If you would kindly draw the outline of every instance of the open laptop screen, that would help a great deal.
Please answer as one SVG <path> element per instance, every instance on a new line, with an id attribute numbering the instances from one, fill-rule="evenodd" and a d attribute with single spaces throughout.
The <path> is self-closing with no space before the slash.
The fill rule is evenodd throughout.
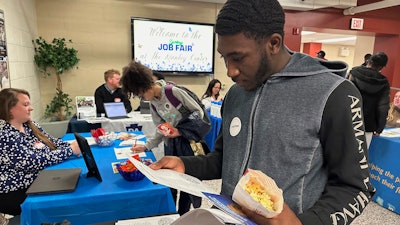
<path id="1" fill-rule="evenodd" d="M 106 111 L 106 116 L 109 118 L 127 118 L 127 115 L 125 107 L 123 103 L 124 102 L 110 102 L 108 103 L 104 103 L 105 113 Z"/>

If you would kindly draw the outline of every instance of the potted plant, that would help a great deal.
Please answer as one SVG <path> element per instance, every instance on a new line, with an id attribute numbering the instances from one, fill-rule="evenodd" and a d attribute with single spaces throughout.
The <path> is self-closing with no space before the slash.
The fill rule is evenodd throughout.
<path id="1" fill-rule="evenodd" d="M 61 78 L 61 74 L 73 68 L 78 68 L 77 65 L 80 60 L 77 56 L 78 51 L 73 48 L 68 48 L 66 45 L 66 38 L 54 38 L 51 43 L 46 42 L 46 40 L 40 37 L 32 41 L 35 53 L 34 58 L 34 62 L 41 73 L 45 76 L 50 76 L 55 73 L 57 79 L 56 88 L 56 94 L 50 103 L 46 107 L 44 117 L 47 118 L 57 115 L 54 120 L 63 121 L 65 117 L 71 115 L 71 110 L 74 108 L 70 104 L 72 100 L 67 93 L 63 92 Z M 67 43 L 73 43 L 70 39 Z"/>

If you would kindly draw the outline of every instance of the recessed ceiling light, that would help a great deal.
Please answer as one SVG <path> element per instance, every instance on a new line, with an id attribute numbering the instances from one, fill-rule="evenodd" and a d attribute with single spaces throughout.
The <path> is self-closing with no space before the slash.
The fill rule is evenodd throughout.
<path id="1" fill-rule="evenodd" d="M 301 31 L 301 35 L 307 35 L 314 34 L 317 32 L 309 31 Z"/>
<path id="2" fill-rule="evenodd" d="M 315 42 L 325 43 L 340 42 L 349 41 L 356 40 L 357 38 L 356 36 L 352 36 L 350 37 L 338 38 L 326 39 L 318 40 Z"/>

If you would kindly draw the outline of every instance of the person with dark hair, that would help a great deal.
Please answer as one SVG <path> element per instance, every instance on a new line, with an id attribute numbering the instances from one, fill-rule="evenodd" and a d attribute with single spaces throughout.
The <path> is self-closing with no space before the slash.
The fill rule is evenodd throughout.
<path id="1" fill-rule="evenodd" d="M 157 71 L 153 71 L 153 77 L 155 81 L 158 80 L 165 80 L 165 78 L 164 74 L 161 73 Z"/>
<path id="2" fill-rule="evenodd" d="M 325 51 L 321 50 L 317 53 L 317 58 L 324 59 L 322 60 L 327 60 L 325 57 L 326 54 Z"/>
<path id="3" fill-rule="evenodd" d="M 219 102 L 223 100 L 223 96 L 220 93 L 222 83 L 217 79 L 212 79 L 209 83 L 207 88 L 205 92 L 202 97 L 202 102 L 206 109 L 210 109 L 212 100 L 213 101 L 216 102 Z"/>
<path id="4" fill-rule="evenodd" d="M 221 110 L 222 124 L 220 132 L 216 141 L 214 151 L 204 156 L 188 157 L 166 156 L 149 166 L 153 169 L 164 168 L 186 173 L 202 180 L 222 178 L 221 194 L 231 196 L 240 178 L 248 168 L 262 171 L 274 179 L 276 183 L 283 191 L 284 203 L 283 210 L 280 214 L 270 219 L 261 216 L 255 211 L 242 207 L 244 213 L 256 224 L 304 225 L 349 224 L 360 214 L 371 199 L 373 188 L 370 183 L 362 113 L 362 98 L 356 87 L 348 80 L 333 73 L 347 71 L 345 63 L 322 61 L 301 53 L 292 53 L 284 44 L 284 34 L 285 14 L 278 0 L 227 0 L 219 12 L 215 27 L 218 38 L 218 51 L 225 62 L 227 74 L 235 83 L 224 97 L 224 102 Z M 340 71 L 326 67 L 331 65 Z"/>
<path id="5" fill-rule="evenodd" d="M 104 72 L 104 77 L 105 83 L 101 85 L 96 89 L 94 94 L 97 114 L 105 113 L 104 103 L 113 102 L 123 102 L 127 113 L 132 112 L 132 107 L 129 98 L 122 91 L 120 87 L 120 80 L 121 76 L 118 70 L 111 69 Z"/>
<path id="6" fill-rule="evenodd" d="M 380 72 L 386 65 L 388 61 L 387 55 L 383 52 L 378 52 L 373 54 L 365 66 L 354 67 L 349 73 L 348 77 L 360 91 L 363 99 L 363 108 L 365 127 L 368 148 L 373 135 L 379 135 L 383 130 L 385 126 L 389 108 L 390 106 L 390 86 L 386 77 L 382 74 Z"/>
<path id="7" fill-rule="evenodd" d="M 142 64 L 133 60 L 129 65 L 123 68 L 123 75 L 121 79 L 122 87 L 123 91 L 129 95 L 137 96 L 144 100 L 149 101 L 151 105 L 150 110 L 154 124 L 158 127 L 168 122 L 172 131 L 169 133 L 155 132 L 154 136 L 147 139 L 146 145 L 135 145 L 130 149 L 134 152 L 142 152 L 156 147 L 164 140 L 164 154 L 176 156 L 193 156 L 194 153 L 190 145 L 190 140 L 198 141 L 203 140 L 211 127 L 210 123 L 206 129 L 202 129 L 199 125 L 206 117 L 208 120 L 208 115 L 205 115 L 203 107 L 184 90 L 173 85 L 169 93 L 175 97 L 180 103 L 176 108 L 167 95 L 166 87 L 167 83 L 163 80 L 155 80 L 153 71 Z M 180 192 L 178 206 L 178 213 L 181 215 L 189 211 L 192 203 L 194 208 L 199 208 L 201 205 L 201 198 L 189 194 L 184 192 Z M 171 189 L 175 202 L 177 198 L 177 190 Z"/>
<path id="8" fill-rule="evenodd" d="M 372 55 L 369 53 L 368 53 L 364 55 L 364 63 L 360 66 L 366 66 L 368 61 L 371 57 Z"/>
<path id="9" fill-rule="evenodd" d="M 67 159 L 74 154 L 78 156 L 81 154 L 79 147 L 76 141 L 70 144 L 50 135 L 41 128 L 39 124 L 31 120 L 31 112 L 33 109 L 31 105 L 29 93 L 25 90 L 12 88 L 7 88 L 0 91 L 0 157 L 1 161 L 0 168 L 0 214 L 3 213 L 13 215 L 18 215 L 22 212 L 20 206 L 27 196 L 25 193 L 40 171 L 47 167 L 61 162 Z"/>
<path id="10" fill-rule="evenodd" d="M 161 73 L 157 71 L 152 71 L 152 77 L 154 82 L 158 81 L 160 82 L 164 85 L 166 84 L 165 82 L 165 78 L 164 74 Z M 141 107 L 140 105 L 134 110 L 137 111 L 141 111 Z M 140 100 L 143 101 L 143 99 Z"/>

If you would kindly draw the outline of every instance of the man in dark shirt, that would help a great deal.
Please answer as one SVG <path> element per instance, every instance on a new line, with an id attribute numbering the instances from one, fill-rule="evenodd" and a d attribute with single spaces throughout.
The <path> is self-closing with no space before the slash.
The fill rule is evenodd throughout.
<path id="1" fill-rule="evenodd" d="M 317 54 L 317 58 L 319 58 L 323 60 L 327 60 L 325 57 L 326 53 L 324 51 L 320 50 Z"/>
<path id="2" fill-rule="evenodd" d="M 379 135 L 385 127 L 387 117 L 390 104 L 390 85 L 386 77 L 380 71 L 387 65 L 388 58 L 385 52 L 378 52 L 373 54 L 367 62 L 366 66 L 362 66 L 354 67 L 349 73 L 349 78 L 359 90 L 362 96 L 363 102 L 363 108 L 365 127 L 367 144 L 368 148 L 373 135 Z"/>
<path id="3" fill-rule="evenodd" d="M 121 76 L 119 70 L 109 69 L 104 74 L 105 83 L 98 87 L 94 93 L 96 108 L 97 113 L 105 113 L 104 103 L 111 102 L 123 102 L 125 106 L 127 113 L 132 112 L 132 107 L 127 95 L 123 93 L 120 87 L 120 78 Z"/>
<path id="4" fill-rule="evenodd" d="M 364 55 L 364 63 L 360 66 L 366 66 L 368 62 L 372 55 L 369 53 L 368 53 Z"/>

